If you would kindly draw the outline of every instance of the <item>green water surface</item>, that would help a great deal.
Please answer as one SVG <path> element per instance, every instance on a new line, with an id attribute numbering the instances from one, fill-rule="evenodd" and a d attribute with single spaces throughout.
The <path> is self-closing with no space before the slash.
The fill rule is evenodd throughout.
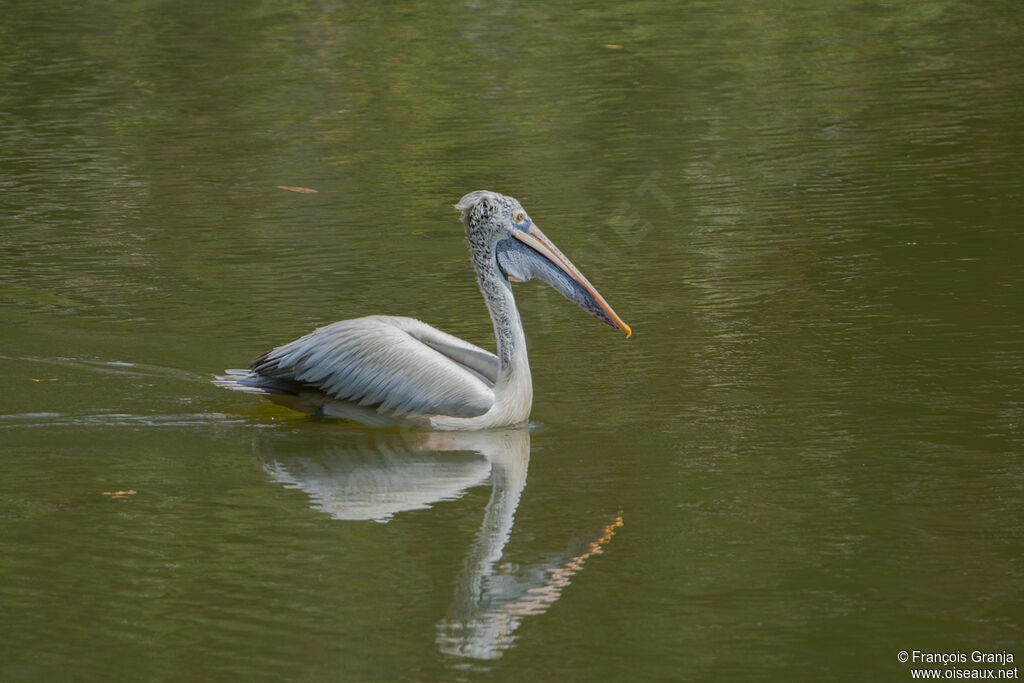
<path id="1" fill-rule="evenodd" d="M 0 681 L 109 680 L 908 681 L 912 672 L 898 652 L 1008 652 L 1024 660 L 1024 232 L 1024 4 L 1003 1 L 641 2 L 63 2 L 4 3 L 0 31 Z M 535 395 L 530 429 L 449 437 L 314 420 L 210 384 L 210 376 L 333 320 L 378 313 L 413 316 L 488 348 L 494 343 L 452 203 L 475 188 L 512 193 L 635 331 L 628 341 L 536 281 L 516 287 L 530 348 Z"/>

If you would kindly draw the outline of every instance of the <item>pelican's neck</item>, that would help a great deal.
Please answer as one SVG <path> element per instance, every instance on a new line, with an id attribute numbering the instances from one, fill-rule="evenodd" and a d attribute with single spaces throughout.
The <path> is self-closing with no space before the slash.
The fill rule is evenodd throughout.
<path id="1" fill-rule="evenodd" d="M 525 335 L 520 316 L 509 282 L 499 273 L 496 266 L 478 268 L 478 281 L 493 324 L 499 361 L 499 373 L 495 388 L 501 385 L 517 383 L 523 381 L 530 387 L 531 380 Z"/>
<path id="2" fill-rule="evenodd" d="M 522 424 L 528 420 L 532 403 L 532 381 L 527 353 L 526 341 L 520 317 L 509 282 L 500 273 L 493 258 L 488 259 L 474 258 L 479 286 L 486 303 L 494 328 L 499 366 L 498 374 L 493 389 L 494 400 L 489 410 L 482 415 L 466 418 L 437 416 L 430 419 L 431 426 L 440 429 L 484 429 Z"/>

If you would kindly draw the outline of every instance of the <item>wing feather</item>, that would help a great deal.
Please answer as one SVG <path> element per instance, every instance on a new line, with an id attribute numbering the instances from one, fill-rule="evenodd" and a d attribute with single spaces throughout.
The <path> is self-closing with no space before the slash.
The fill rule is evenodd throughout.
<path id="1" fill-rule="evenodd" d="M 253 374 L 291 386 L 293 382 L 322 392 L 333 398 L 353 401 L 364 406 L 374 406 L 380 412 L 439 414 L 469 417 L 485 413 L 493 402 L 493 385 L 498 375 L 498 358 L 487 351 L 411 318 L 384 316 L 370 316 L 335 323 L 322 327 L 299 339 L 272 350 L 255 359 L 249 369 Z"/>

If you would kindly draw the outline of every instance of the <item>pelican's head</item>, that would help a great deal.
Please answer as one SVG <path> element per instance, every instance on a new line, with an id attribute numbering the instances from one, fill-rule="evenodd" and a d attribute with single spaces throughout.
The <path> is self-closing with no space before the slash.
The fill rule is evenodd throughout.
<path id="1" fill-rule="evenodd" d="M 480 190 L 466 194 L 454 207 L 461 211 L 474 261 L 481 266 L 494 268 L 506 282 L 523 282 L 536 277 L 546 282 L 578 306 L 600 320 L 631 335 L 631 328 L 621 320 L 598 292 L 571 262 L 540 230 L 515 198 L 489 191 Z"/>

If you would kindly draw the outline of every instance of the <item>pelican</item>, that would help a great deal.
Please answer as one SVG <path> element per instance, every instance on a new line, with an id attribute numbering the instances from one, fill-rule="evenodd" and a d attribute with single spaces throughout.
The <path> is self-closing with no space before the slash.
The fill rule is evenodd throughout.
<path id="1" fill-rule="evenodd" d="M 523 424 L 529 419 L 533 394 L 524 331 L 510 284 L 539 277 L 585 311 L 631 336 L 631 330 L 583 275 L 540 230 L 515 198 L 490 191 L 475 191 L 465 195 L 454 207 L 461 212 L 477 280 L 493 323 L 497 355 L 412 318 L 376 315 L 335 322 L 258 356 L 247 369 L 230 369 L 214 380 L 221 387 L 263 395 L 275 402 L 305 413 L 351 419 L 373 426 L 401 424 L 437 430 L 480 430 Z"/>

